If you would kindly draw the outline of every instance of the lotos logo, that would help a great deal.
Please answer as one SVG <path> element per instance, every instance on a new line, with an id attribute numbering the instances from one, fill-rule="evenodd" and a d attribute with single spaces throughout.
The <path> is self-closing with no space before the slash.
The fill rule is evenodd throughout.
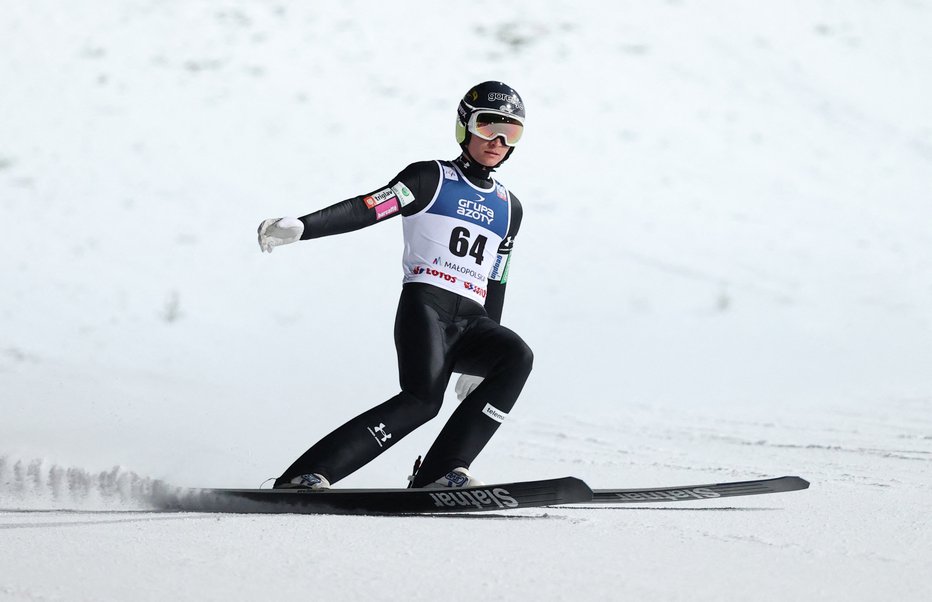
<path id="1" fill-rule="evenodd" d="M 421 266 L 415 266 L 412 271 L 416 275 L 425 274 L 430 275 L 454 284 L 458 281 L 456 277 L 445 273 L 439 270 L 433 268 Z"/>
<path id="2" fill-rule="evenodd" d="M 475 489 L 452 493 L 429 493 L 436 507 L 459 507 L 463 508 L 474 507 L 478 509 L 495 506 L 502 508 L 516 508 L 519 504 L 506 489 L 500 487 L 493 489 Z"/>

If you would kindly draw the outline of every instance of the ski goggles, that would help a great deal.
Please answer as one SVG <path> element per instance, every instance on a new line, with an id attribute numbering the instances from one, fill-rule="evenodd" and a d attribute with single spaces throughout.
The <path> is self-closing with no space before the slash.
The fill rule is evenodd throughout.
<path id="1" fill-rule="evenodd" d="M 515 117 L 497 113 L 479 111 L 471 115 L 467 127 L 468 131 L 482 139 L 489 141 L 502 136 L 505 146 L 514 147 L 521 138 L 524 129 L 522 121 Z"/>

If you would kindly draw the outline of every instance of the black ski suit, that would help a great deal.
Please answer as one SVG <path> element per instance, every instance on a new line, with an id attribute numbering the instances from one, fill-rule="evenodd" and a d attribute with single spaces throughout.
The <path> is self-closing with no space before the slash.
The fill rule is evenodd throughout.
<path id="1" fill-rule="evenodd" d="M 510 255 L 523 216 L 519 200 L 491 178 L 490 170 L 461 157 L 454 161 L 425 161 L 409 165 L 383 188 L 336 204 L 300 218 L 305 226 L 302 240 L 353 231 L 400 214 L 405 221 L 405 280 L 397 310 L 394 333 L 402 392 L 345 423 L 308 449 L 276 480 L 276 486 L 302 474 L 319 473 L 333 484 L 374 459 L 409 433 L 437 415 L 452 372 L 481 376 L 486 379 L 459 405 L 427 453 L 412 485 L 419 488 L 457 467 L 469 467 L 513 407 L 532 368 L 533 353 L 518 335 L 500 324 Z M 490 239 L 498 248 L 485 249 Z"/>

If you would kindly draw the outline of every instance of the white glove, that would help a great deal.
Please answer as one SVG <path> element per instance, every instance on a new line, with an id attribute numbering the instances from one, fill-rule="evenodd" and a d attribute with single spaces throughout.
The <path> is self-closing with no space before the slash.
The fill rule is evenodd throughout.
<path id="1" fill-rule="evenodd" d="M 484 378 L 477 376 L 462 374 L 457 381 L 455 388 L 458 400 L 462 401 L 483 382 Z"/>
<path id="2" fill-rule="evenodd" d="M 295 242 L 302 236 L 304 229 L 304 224 L 299 219 L 292 217 L 265 219 L 258 228 L 258 240 L 261 250 L 265 252 L 271 253 L 274 247 Z"/>

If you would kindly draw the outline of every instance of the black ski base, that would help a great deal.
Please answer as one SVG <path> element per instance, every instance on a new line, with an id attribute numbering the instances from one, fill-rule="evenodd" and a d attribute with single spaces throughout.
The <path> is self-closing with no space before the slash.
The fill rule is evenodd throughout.
<path id="1" fill-rule="evenodd" d="M 638 489 L 594 489 L 591 502 L 610 504 L 638 504 L 658 502 L 673 502 L 707 500 L 729 497 L 786 492 L 807 489 L 810 482 L 797 476 L 786 476 L 777 478 L 724 483 L 701 485 Z"/>
<path id="2" fill-rule="evenodd" d="M 599 504 L 635 504 L 711 500 L 728 497 L 766 494 L 802 490 L 809 487 L 809 482 L 796 475 L 776 478 L 702 485 L 632 489 L 591 489 L 582 481 L 573 477 L 489 485 L 457 489 L 331 489 L 327 490 L 275 489 L 205 489 L 178 492 L 160 504 L 162 510 L 198 512 L 246 513 L 340 514 L 345 515 L 395 515 L 482 512 L 537 507 L 594 503 Z"/>
<path id="3" fill-rule="evenodd" d="M 556 479 L 509 483 L 454 489 L 341 489 L 317 490 L 281 489 L 216 489 L 194 490 L 178 496 L 165 505 L 164 509 L 182 511 L 238 513 L 284 513 L 307 514 L 384 515 L 478 512 L 590 502 L 593 498 L 593 491 L 582 481 L 572 477 Z"/>

